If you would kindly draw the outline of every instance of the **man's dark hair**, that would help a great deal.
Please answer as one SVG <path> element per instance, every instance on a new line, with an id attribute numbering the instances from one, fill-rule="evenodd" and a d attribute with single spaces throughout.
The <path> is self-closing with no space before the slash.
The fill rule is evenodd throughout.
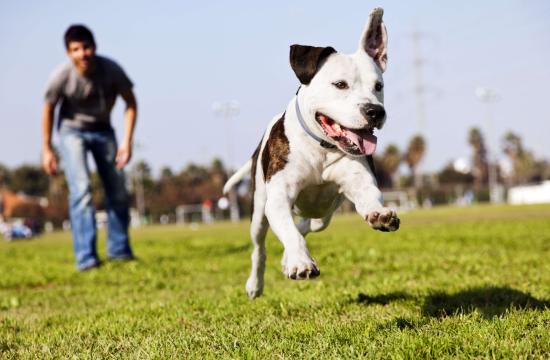
<path id="1" fill-rule="evenodd" d="M 88 42 L 95 47 L 96 47 L 95 41 L 92 32 L 84 25 L 77 24 L 75 25 L 71 25 L 66 31 L 64 36 L 64 40 L 66 49 L 69 49 L 69 42 Z"/>

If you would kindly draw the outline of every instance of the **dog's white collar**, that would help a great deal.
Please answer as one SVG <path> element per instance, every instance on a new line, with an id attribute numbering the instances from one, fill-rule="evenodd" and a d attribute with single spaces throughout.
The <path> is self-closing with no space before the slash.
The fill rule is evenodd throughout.
<path id="1" fill-rule="evenodd" d="M 298 95 L 300 88 L 299 88 L 296 94 L 295 101 L 295 107 L 296 115 L 300 124 L 304 131 L 320 144 L 320 146 L 328 149 L 337 147 L 335 145 L 328 142 L 322 139 L 311 131 L 307 126 L 302 116 L 299 105 L 298 96 Z"/>

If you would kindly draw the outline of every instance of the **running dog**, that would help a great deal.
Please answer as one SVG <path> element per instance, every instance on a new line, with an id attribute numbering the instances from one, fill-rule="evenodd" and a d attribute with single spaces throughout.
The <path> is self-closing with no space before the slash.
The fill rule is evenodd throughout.
<path id="1" fill-rule="evenodd" d="M 253 208 L 250 232 L 253 244 L 252 269 L 246 284 L 246 290 L 249 298 L 256 298 L 263 293 L 265 262 L 265 238 L 269 225 L 284 246 L 282 271 L 289 279 L 310 279 L 320 275 L 319 267 L 310 254 L 304 237 L 307 233 L 321 231 L 327 227 L 333 214 L 345 197 L 354 203 L 357 212 L 374 229 L 382 231 L 396 231 L 400 223 L 395 211 L 383 206 L 381 193 L 375 180 L 372 158 L 377 142 L 374 131 L 383 127 L 387 115 L 383 104 L 384 84 L 382 76 L 387 64 L 387 32 L 382 19 L 384 10 L 376 7 L 370 14 L 357 51 L 350 55 L 338 53 L 334 48 L 292 45 L 290 49 L 290 64 L 301 84 L 284 113 L 278 115 L 272 120 L 251 159 L 230 178 L 223 188 L 226 193 L 247 174 L 251 173 Z M 294 214 L 300 217 L 298 224 L 294 223 Z"/>

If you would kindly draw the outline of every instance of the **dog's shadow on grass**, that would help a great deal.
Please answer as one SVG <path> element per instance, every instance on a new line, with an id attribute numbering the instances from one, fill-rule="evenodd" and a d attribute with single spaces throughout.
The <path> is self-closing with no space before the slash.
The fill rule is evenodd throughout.
<path id="1" fill-rule="evenodd" d="M 368 305 L 378 304 L 379 305 L 387 305 L 391 302 L 412 299 L 412 296 L 404 292 L 391 292 L 391 293 L 375 295 L 374 296 L 362 293 L 359 293 L 354 302 L 361 304 Z"/>
<path id="2" fill-rule="evenodd" d="M 439 318 L 469 313 L 477 311 L 486 318 L 503 315 L 510 310 L 542 310 L 550 308 L 550 301 L 537 299 L 529 294 L 509 287 L 500 287 L 491 286 L 487 287 L 481 287 L 464 290 L 454 294 L 449 294 L 442 292 L 432 293 L 424 299 L 424 303 L 422 307 L 422 315 L 429 317 L 435 317 Z"/>
<path id="3" fill-rule="evenodd" d="M 422 303 L 421 312 L 422 316 L 430 318 L 440 318 L 465 314 L 477 311 L 485 318 L 489 318 L 502 315 L 511 310 L 541 310 L 550 309 L 550 301 L 538 299 L 527 293 L 508 287 L 486 286 L 462 290 L 456 293 L 450 294 L 443 292 L 434 292 L 425 297 L 416 297 L 404 292 L 392 292 L 385 294 L 371 295 L 360 293 L 352 302 L 368 306 L 373 305 L 387 305 L 393 302 L 414 299 Z"/>

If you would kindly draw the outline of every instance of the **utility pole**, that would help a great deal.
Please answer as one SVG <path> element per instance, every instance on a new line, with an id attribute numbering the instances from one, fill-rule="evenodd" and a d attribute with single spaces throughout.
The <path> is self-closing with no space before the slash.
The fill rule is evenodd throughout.
<path id="1" fill-rule="evenodd" d="M 233 119 L 240 113 L 240 107 L 237 101 L 233 100 L 228 102 L 216 103 L 213 104 L 212 108 L 215 114 L 222 117 L 224 123 L 226 142 L 226 153 L 227 169 L 233 167 L 232 148 L 232 140 L 231 127 L 233 123 Z M 228 194 L 229 202 L 230 218 L 232 222 L 236 222 L 240 220 L 239 208 L 237 198 L 237 193 L 235 189 L 231 189 Z"/>
<path id="2" fill-rule="evenodd" d="M 425 100 L 426 87 L 423 78 L 423 69 L 425 62 L 421 54 L 420 43 L 423 37 L 424 39 L 424 34 L 416 30 L 412 31 L 413 59 L 413 63 L 415 78 L 414 89 L 416 104 L 417 130 L 418 134 L 425 134 L 426 121 Z M 414 183 L 416 188 L 422 188 L 422 177 L 420 169 L 421 164 L 421 160 L 416 169 Z"/>
<path id="3" fill-rule="evenodd" d="M 420 42 L 424 35 L 418 31 L 414 30 L 412 34 L 413 54 L 413 62 L 415 78 L 415 84 L 414 88 L 416 103 L 418 132 L 422 134 L 424 132 L 426 124 L 426 118 L 424 94 L 426 89 L 423 80 L 423 72 L 424 60 L 421 55 Z"/>
<path id="4" fill-rule="evenodd" d="M 139 225 L 142 225 L 145 215 L 145 203 L 143 183 L 143 173 L 142 168 L 136 167 L 134 173 L 136 204 L 139 216 Z"/>
<path id="5" fill-rule="evenodd" d="M 143 169 L 139 166 L 139 162 L 134 165 L 133 174 L 134 185 L 136 206 L 138 213 L 139 219 L 138 224 L 139 226 L 144 223 L 145 215 L 145 200 L 143 182 Z M 143 145 L 139 142 L 136 141 L 134 145 L 136 152 L 143 150 Z"/>
<path id="6" fill-rule="evenodd" d="M 212 108 L 215 114 L 223 118 L 224 126 L 225 130 L 226 146 L 226 155 L 227 167 L 233 167 L 232 148 L 232 140 L 231 127 L 233 123 L 233 118 L 240 114 L 240 106 L 237 101 L 233 100 L 234 101 L 222 102 L 217 102 L 212 105 Z"/>
<path id="7" fill-rule="evenodd" d="M 488 175 L 488 182 L 490 198 L 490 203 L 498 203 L 502 202 L 502 193 L 500 185 L 498 184 L 497 171 L 497 157 L 492 144 L 493 133 L 492 124 L 493 120 L 492 111 L 492 104 L 496 103 L 501 98 L 495 89 L 484 87 L 478 87 L 475 91 L 476 97 L 485 105 L 486 113 L 485 117 L 487 125 L 487 155 L 489 172 Z"/>

